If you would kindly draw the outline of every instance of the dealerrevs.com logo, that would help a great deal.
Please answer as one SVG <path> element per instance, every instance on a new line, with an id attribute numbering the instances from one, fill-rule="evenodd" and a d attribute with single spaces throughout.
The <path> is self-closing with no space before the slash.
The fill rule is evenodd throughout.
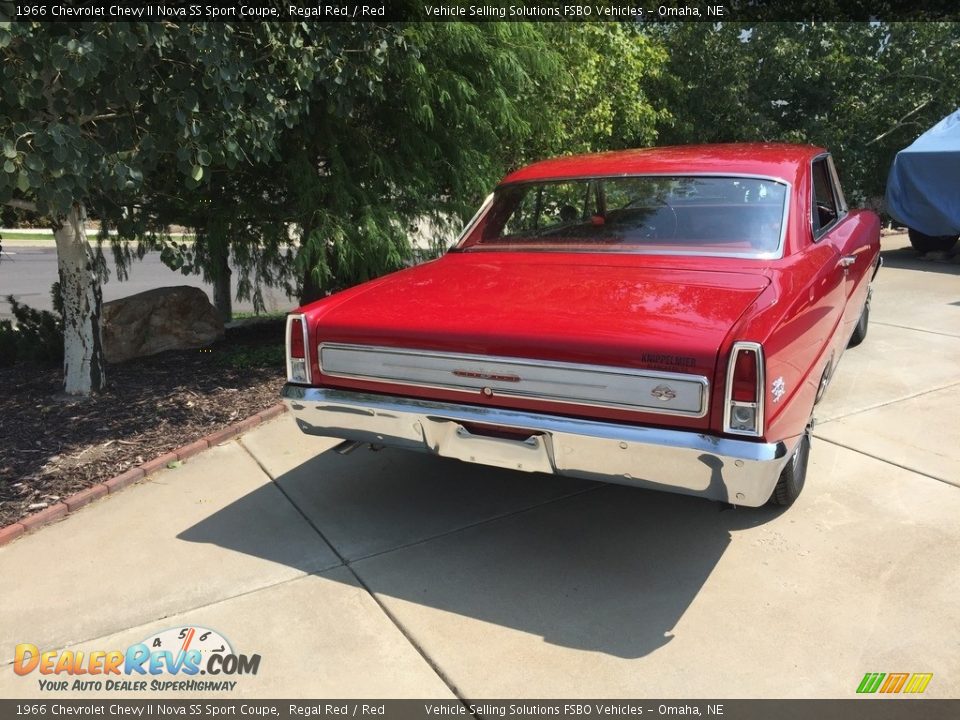
<path id="1" fill-rule="evenodd" d="M 236 653 L 227 638 L 206 627 L 189 626 L 165 630 L 125 649 L 82 651 L 78 650 L 42 651 L 35 645 L 28 643 L 18 644 L 15 649 L 14 672 L 25 677 L 37 672 L 39 691 L 232 691 L 238 683 L 232 677 L 257 674 L 261 658 L 259 654 L 248 655 Z"/>

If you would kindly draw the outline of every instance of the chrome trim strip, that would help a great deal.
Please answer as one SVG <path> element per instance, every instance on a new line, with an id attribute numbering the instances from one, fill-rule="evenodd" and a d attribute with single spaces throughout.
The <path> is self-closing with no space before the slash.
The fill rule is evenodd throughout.
<path id="1" fill-rule="evenodd" d="M 832 179 L 835 197 L 837 201 L 839 214 L 844 217 L 849 210 L 848 205 L 839 180 L 839 177 L 832 154 L 827 154 L 827 160 L 829 171 Z"/>
<path id="2" fill-rule="evenodd" d="M 643 251 L 614 249 L 604 250 L 588 249 L 584 248 L 540 247 L 527 246 L 520 249 L 509 249 L 491 246 L 483 247 L 472 246 L 460 252 L 497 253 L 557 253 L 593 255 L 624 255 L 647 256 L 684 257 L 707 257 L 721 259 L 777 260 L 782 258 L 782 253 L 773 252 L 757 253 L 730 253 L 720 254 L 703 251 Z"/>
<path id="3" fill-rule="evenodd" d="M 310 345 L 308 341 L 308 332 L 306 315 L 294 313 L 287 316 L 285 332 L 286 369 L 288 382 L 293 382 L 292 373 L 290 335 L 290 326 L 295 319 L 301 320 L 305 358 L 306 384 L 312 383 L 312 363 L 309 354 Z"/>
<path id="4" fill-rule="evenodd" d="M 323 368 L 323 350 L 330 349 L 398 355 L 414 358 L 432 357 L 462 363 L 499 364 L 534 368 L 585 372 L 605 376 L 629 377 L 657 382 L 672 382 L 699 385 L 700 405 L 696 410 L 683 410 L 664 408 L 653 405 L 593 401 L 588 399 L 559 395 L 532 394 L 507 387 L 502 383 L 495 385 L 494 381 L 484 382 L 482 378 L 472 385 L 437 382 L 427 382 L 353 373 L 323 369 L 322 374 L 330 377 L 458 392 L 474 396 L 483 389 L 496 385 L 493 394 L 580 407 L 608 408 L 655 414 L 699 418 L 705 417 L 709 409 L 709 381 L 707 376 L 650 370 L 510 357 L 427 351 L 415 349 L 323 342 L 318 345 L 318 355 Z"/>
<path id="5" fill-rule="evenodd" d="M 754 437 L 762 437 L 764 428 L 764 409 L 766 389 L 765 384 L 765 360 L 762 345 L 756 342 L 738 341 L 733 344 L 727 366 L 727 374 L 725 382 L 723 429 L 725 433 Z M 756 403 L 739 403 L 748 406 L 755 407 L 757 411 L 755 431 L 748 431 L 733 429 L 731 424 L 732 388 L 734 366 L 738 351 L 742 349 L 755 352 L 757 357 L 757 386 L 758 390 Z"/>
<path id="6" fill-rule="evenodd" d="M 781 259 L 785 251 L 785 241 L 789 218 L 793 184 L 782 177 L 758 174 L 713 172 L 679 173 L 631 173 L 563 176 L 501 183 L 484 203 L 491 203 L 498 189 L 528 184 L 540 184 L 554 182 L 568 182 L 574 180 L 593 180 L 650 177 L 713 177 L 765 180 L 784 185 L 786 190 L 783 206 L 781 230 L 777 248 L 772 251 L 761 253 L 733 253 L 719 254 L 706 251 L 689 251 L 685 252 L 663 251 L 615 250 L 577 250 L 565 249 L 509 250 L 493 247 L 468 247 L 464 251 L 493 252 L 554 252 L 610 254 L 658 255 L 688 257 L 710 257 L 766 260 Z M 465 231 L 451 248 L 456 251 L 461 251 L 460 245 L 469 233 Z"/>
<path id="7" fill-rule="evenodd" d="M 544 178 L 514 181 L 507 183 L 500 183 L 498 187 L 511 187 L 517 185 L 556 182 L 568 182 L 572 180 L 600 180 L 608 178 L 648 177 L 723 177 L 768 180 L 790 186 L 791 182 L 780 176 L 748 173 L 705 171 L 701 172 L 658 172 L 638 173 L 634 172 L 559 176 Z"/>
<path id="8" fill-rule="evenodd" d="M 494 198 L 494 193 L 490 192 L 484 200 L 479 208 L 465 226 L 456 239 L 449 247 L 457 247 L 460 243 L 472 230 L 489 208 Z"/>
<path id="9" fill-rule="evenodd" d="M 769 499 L 781 471 L 791 455 L 800 436 L 770 443 L 721 437 L 694 431 L 683 431 L 577 419 L 528 412 L 287 384 L 281 393 L 301 431 L 308 434 L 420 451 L 473 463 L 530 472 L 540 472 L 699 496 L 746 506 L 760 506 Z M 516 440 L 483 434 L 482 425 L 511 429 L 517 436 Z"/>

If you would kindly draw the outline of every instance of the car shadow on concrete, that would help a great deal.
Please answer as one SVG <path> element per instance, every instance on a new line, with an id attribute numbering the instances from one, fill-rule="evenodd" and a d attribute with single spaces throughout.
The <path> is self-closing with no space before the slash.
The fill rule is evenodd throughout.
<path id="1" fill-rule="evenodd" d="M 563 479 L 482 467 L 410 452 L 361 450 L 346 457 L 326 451 L 275 479 L 284 492 L 367 585 L 389 605 L 392 598 L 540 636 L 551 644 L 628 658 L 644 657 L 671 641 L 673 629 L 694 600 L 731 542 L 731 532 L 761 525 L 781 513 L 777 508 L 741 509 L 692 497 L 584 481 L 548 498 L 542 489 Z M 265 485 L 179 534 L 177 539 L 213 544 L 283 564 L 291 560 L 279 543 L 257 543 L 236 532 L 236 522 L 256 515 L 255 507 L 278 500 L 275 486 Z M 424 613 L 411 620 L 399 619 L 416 635 Z M 715 482 L 723 468 L 713 467 Z M 750 601 L 750 590 L 744 587 L 744 600 Z"/>
<path id="2" fill-rule="evenodd" d="M 910 246 L 892 249 L 882 250 L 881 255 L 885 268 L 892 268 L 914 270 L 924 272 L 935 272 L 956 275 L 960 275 L 960 244 L 952 250 L 947 252 L 932 252 L 921 255 Z"/>

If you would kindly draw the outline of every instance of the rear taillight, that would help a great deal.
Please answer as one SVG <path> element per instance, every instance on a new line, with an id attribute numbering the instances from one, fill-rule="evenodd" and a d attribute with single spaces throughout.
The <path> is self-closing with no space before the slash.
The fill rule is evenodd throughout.
<path id="1" fill-rule="evenodd" d="M 731 399 L 737 402 L 757 402 L 757 356 L 756 352 L 741 349 L 736 356 L 733 368 L 733 377 Z"/>
<path id="2" fill-rule="evenodd" d="M 307 352 L 308 343 L 307 338 L 307 327 L 304 315 L 289 315 L 287 319 L 286 339 L 287 351 L 287 378 L 289 382 L 300 383 L 309 383 L 311 378 L 309 358 Z"/>
<path id="3" fill-rule="evenodd" d="M 762 347 L 758 343 L 748 342 L 736 342 L 733 347 L 728 365 L 724 418 L 724 431 L 729 433 L 754 436 L 760 436 L 763 432 L 763 413 L 764 363 Z"/>
<path id="4" fill-rule="evenodd" d="M 301 318 L 291 319 L 290 326 L 290 354 L 292 358 L 303 359 L 305 356 L 305 344 L 303 334 L 303 322 Z"/>

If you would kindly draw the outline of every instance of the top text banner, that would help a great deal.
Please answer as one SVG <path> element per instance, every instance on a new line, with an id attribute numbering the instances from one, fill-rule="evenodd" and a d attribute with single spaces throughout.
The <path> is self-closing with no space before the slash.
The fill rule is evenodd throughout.
<path id="1" fill-rule="evenodd" d="M 204 698 L 192 700 L 54 700 L 48 699 L 0 700 L 0 717 L 23 720 L 58 718 L 143 718 L 149 720 L 227 718 L 242 718 L 280 720 L 343 720 L 347 718 L 366 720 L 468 720 L 479 718 L 506 720 L 597 720 L 644 720 L 648 718 L 704 717 L 719 720 L 901 720 L 955 720 L 960 712 L 960 700 L 918 700 L 914 701 L 854 700 L 543 700 L 536 699 L 515 700 L 305 700 L 213 700 Z"/>
<path id="2" fill-rule="evenodd" d="M 384 0 L 369 2 L 319 2 L 315 0 L 247 0 L 243 2 L 112 2 L 108 0 L 37 0 L 33 2 L 0 0 L 0 21 L 84 22 L 137 21 L 177 21 L 181 22 L 226 21 L 394 22 L 461 21 L 482 22 L 505 21 L 736 22 L 776 21 L 917 21 L 960 20 L 960 4 L 953 0 L 789 0 L 729 0 L 725 2 L 659 2 L 604 0 L 573 2 L 569 0 L 490 0 L 486 2 L 435 2 L 411 0 Z"/>

